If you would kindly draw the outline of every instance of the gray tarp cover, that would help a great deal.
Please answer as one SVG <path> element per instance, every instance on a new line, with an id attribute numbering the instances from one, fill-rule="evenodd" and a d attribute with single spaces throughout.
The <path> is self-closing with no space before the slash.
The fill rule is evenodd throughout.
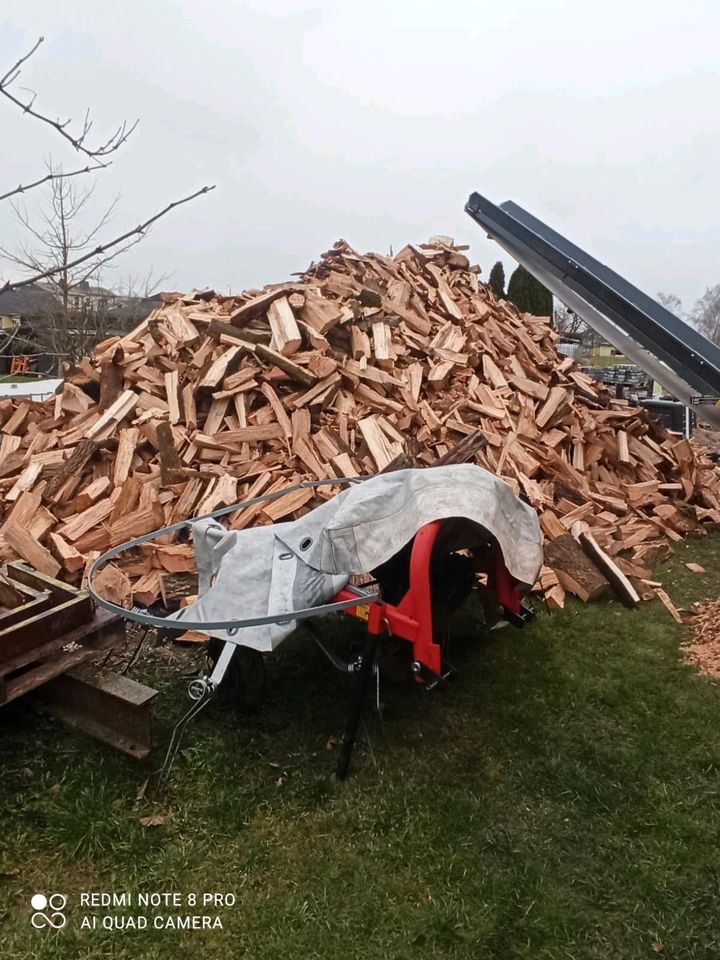
<path id="1" fill-rule="evenodd" d="M 230 532 L 214 519 L 192 524 L 199 577 L 199 600 L 174 614 L 173 619 L 208 622 L 256 617 L 313 607 L 330 601 L 352 574 L 367 573 L 396 554 L 425 524 L 438 519 L 457 518 L 454 548 L 469 546 L 487 531 L 498 541 L 509 573 L 528 588 L 535 582 L 542 563 L 542 539 L 536 512 L 517 497 L 506 483 L 478 466 L 464 464 L 431 468 L 402 470 L 375 476 L 352 486 L 296 521 Z M 224 631 L 214 631 L 212 635 L 263 651 L 272 651 L 295 627 L 295 621 L 287 620 L 281 623 L 243 628 L 231 636 Z"/>

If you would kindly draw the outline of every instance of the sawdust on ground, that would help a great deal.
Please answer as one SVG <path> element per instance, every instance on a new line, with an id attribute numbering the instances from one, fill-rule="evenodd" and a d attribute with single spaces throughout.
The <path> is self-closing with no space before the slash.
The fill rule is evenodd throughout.
<path id="1" fill-rule="evenodd" d="M 693 606 L 691 615 L 685 621 L 693 630 L 693 637 L 681 647 L 683 659 L 697 668 L 701 674 L 716 679 L 720 679 L 720 598 L 697 603 Z"/>

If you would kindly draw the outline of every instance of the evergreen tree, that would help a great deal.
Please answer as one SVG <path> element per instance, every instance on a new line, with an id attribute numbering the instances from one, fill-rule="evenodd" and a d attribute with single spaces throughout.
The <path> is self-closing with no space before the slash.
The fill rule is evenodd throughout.
<path id="1" fill-rule="evenodd" d="M 533 282 L 535 290 L 535 299 L 536 307 L 532 312 L 537 316 L 548 317 L 552 318 L 554 306 L 553 303 L 553 295 L 544 285 L 533 277 Z"/>
<path id="2" fill-rule="evenodd" d="M 522 312 L 532 312 L 532 308 L 528 286 L 528 281 L 532 277 L 524 267 L 518 266 L 511 275 L 508 283 L 507 298 Z"/>
<path id="3" fill-rule="evenodd" d="M 503 265 L 501 261 L 497 261 L 493 266 L 489 275 L 489 285 L 497 298 L 505 298 L 505 277 Z"/>
<path id="4" fill-rule="evenodd" d="M 520 264 L 512 274 L 508 283 L 507 298 L 522 312 L 526 312 L 538 316 L 552 316 L 553 306 L 553 300 L 551 292 Z"/>

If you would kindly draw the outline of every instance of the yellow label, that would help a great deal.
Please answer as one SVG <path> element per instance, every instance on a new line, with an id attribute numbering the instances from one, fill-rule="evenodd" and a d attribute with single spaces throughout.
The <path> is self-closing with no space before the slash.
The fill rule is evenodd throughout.
<path id="1" fill-rule="evenodd" d="M 362 604 L 354 608 L 354 612 L 355 616 L 363 620 L 368 621 L 369 617 L 369 604 Z"/>

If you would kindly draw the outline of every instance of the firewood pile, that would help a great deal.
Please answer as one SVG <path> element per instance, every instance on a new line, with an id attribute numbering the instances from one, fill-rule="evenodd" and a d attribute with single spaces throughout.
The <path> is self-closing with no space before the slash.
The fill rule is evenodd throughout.
<path id="1" fill-rule="evenodd" d="M 460 247 L 443 237 L 389 256 L 357 254 L 341 240 L 296 280 L 229 297 L 207 291 L 172 296 L 127 336 L 111 338 L 81 362 L 52 402 L 0 401 L 0 561 L 20 557 L 50 575 L 78 581 L 98 552 L 176 521 L 305 480 L 369 474 L 400 464 L 421 466 L 471 459 L 502 477 L 537 509 L 549 550 L 538 586 L 551 607 L 563 606 L 566 591 L 586 599 L 602 594 L 608 581 L 593 562 L 580 562 L 598 549 L 641 595 L 655 595 L 647 565 L 669 554 L 669 542 L 720 520 L 720 490 L 714 465 L 691 445 L 607 392 L 554 349 L 557 338 L 548 319 L 519 314 L 510 303 L 496 300 Z M 106 591 L 124 602 L 149 602 L 169 590 L 174 576 L 193 569 L 192 548 L 186 542 L 168 540 L 143 546 L 106 570 Z M 329 486 L 318 491 L 300 490 L 228 517 L 231 529 L 293 518 L 337 491 Z M 595 547 L 578 551 L 579 532 Z"/>

